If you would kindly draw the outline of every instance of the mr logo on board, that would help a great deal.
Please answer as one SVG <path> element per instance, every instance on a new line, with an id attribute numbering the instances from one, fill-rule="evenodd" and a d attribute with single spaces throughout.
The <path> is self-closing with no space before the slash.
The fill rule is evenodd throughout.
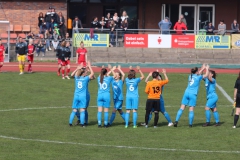
<path id="1" fill-rule="evenodd" d="M 224 35 L 225 36 L 218 35 L 214 36 L 216 35 L 196 35 L 195 38 L 196 38 L 195 41 L 195 48 L 200 49 L 230 49 L 230 36 Z"/>
<path id="2" fill-rule="evenodd" d="M 78 47 L 80 46 L 80 42 L 83 41 L 86 48 L 87 47 L 108 47 L 109 43 L 109 34 L 94 34 L 91 38 L 91 35 L 89 34 L 75 33 L 74 36 L 74 47 Z"/>

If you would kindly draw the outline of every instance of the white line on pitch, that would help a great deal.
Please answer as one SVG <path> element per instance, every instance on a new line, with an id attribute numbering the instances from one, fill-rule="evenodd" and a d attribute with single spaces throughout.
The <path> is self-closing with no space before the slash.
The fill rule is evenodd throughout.
<path id="1" fill-rule="evenodd" d="M 32 110 L 37 110 L 52 109 L 56 109 L 67 108 L 71 108 L 71 106 L 63 106 L 59 107 L 47 107 L 31 108 L 20 108 L 6 109 L 0 110 L 0 112 L 4 112 L 15 111 Z M 218 107 L 233 107 L 230 105 L 218 105 Z M 164 106 L 167 108 L 176 108 L 174 107 L 178 108 L 180 106 Z M 89 106 L 89 108 L 97 108 L 97 106 Z M 143 108 L 146 106 L 139 106 L 139 108 Z M 196 106 L 202 108 L 206 106 Z M 125 106 L 122 107 L 125 108 Z"/>
<path id="2" fill-rule="evenodd" d="M 221 153 L 236 154 L 240 154 L 240 151 L 223 151 L 205 150 L 198 150 L 184 149 L 180 149 L 162 148 L 154 148 L 142 147 L 126 146 L 108 145 L 90 144 L 82 143 L 72 142 L 54 141 L 49 140 L 33 139 L 27 139 L 14 137 L 10 137 L 2 135 L 0 135 L 0 138 L 7 139 L 23 141 L 30 141 L 46 143 L 63 144 L 77 145 L 84 146 L 101 147 L 117 148 L 132 149 L 149 150 L 167 151 L 184 152 L 190 152 L 207 153 Z"/>
<path id="3" fill-rule="evenodd" d="M 231 98 L 221 86 L 216 83 L 216 86 L 224 96 L 229 102 L 233 104 L 234 102 L 232 98 L 231 100 Z"/>

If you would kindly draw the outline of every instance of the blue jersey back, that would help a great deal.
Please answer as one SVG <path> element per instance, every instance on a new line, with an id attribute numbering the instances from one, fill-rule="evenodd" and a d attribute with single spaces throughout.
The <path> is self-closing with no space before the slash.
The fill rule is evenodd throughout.
<path id="1" fill-rule="evenodd" d="M 84 77 L 82 76 L 79 77 L 75 76 L 75 94 L 85 95 L 85 97 L 88 91 L 88 84 L 90 80 L 89 76 Z"/>
<path id="2" fill-rule="evenodd" d="M 110 94 L 110 88 L 113 78 L 114 77 L 108 76 L 103 78 L 103 83 L 100 83 L 100 75 L 98 78 L 98 94 L 105 93 L 105 92 L 109 92 Z"/>
<path id="3" fill-rule="evenodd" d="M 123 100 L 123 92 L 122 94 L 123 84 L 124 82 L 121 80 L 115 81 L 115 79 L 112 83 L 112 87 L 113 93 L 114 94 L 113 97 L 114 99 Z"/>
<path id="4" fill-rule="evenodd" d="M 216 81 L 213 77 L 212 80 L 212 82 L 208 80 L 210 79 L 206 78 L 204 79 L 205 83 L 206 91 L 206 95 L 209 96 L 215 93 L 216 93 L 216 88 L 215 90 L 216 86 Z"/>
<path id="5" fill-rule="evenodd" d="M 127 92 L 126 96 L 129 97 L 137 97 L 139 96 L 138 91 L 138 85 L 141 80 L 140 78 L 130 79 L 126 78 L 125 83 L 126 81 Z"/>
<path id="6" fill-rule="evenodd" d="M 200 83 L 203 77 L 202 75 L 192 74 L 192 79 L 190 74 L 188 80 L 188 85 L 185 91 L 189 93 L 191 93 L 197 95 L 198 93 Z"/>

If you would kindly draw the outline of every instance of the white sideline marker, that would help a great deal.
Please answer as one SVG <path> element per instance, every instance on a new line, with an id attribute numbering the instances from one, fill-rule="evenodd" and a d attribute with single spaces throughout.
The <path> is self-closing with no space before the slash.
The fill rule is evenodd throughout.
<path id="1" fill-rule="evenodd" d="M 223 88 L 216 83 L 216 86 L 224 96 L 225 98 L 226 96 L 226 98 L 229 102 L 233 104 L 234 102 L 232 98 L 231 100 L 231 98 L 226 92 Z"/>
<path id="2" fill-rule="evenodd" d="M 40 142 L 45 143 L 63 144 L 78 145 L 84 146 L 101 147 L 118 148 L 131 149 L 148 150 L 166 151 L 184 152 L 190 152 L 207 153 L 218 153 L 235 154 L 240 154 L 240 151 L 223 151 L 205 150 L 199 150 L 183 149 L 179 149 L 161 148 L 154 148 L 142 147 L 126 146 L 108 145 L 90 144 L 82 143 L 72 142 L 54 141 L 49 140 L 33 139 L 27 139 L 14 137 L 10 137 L 2 135 L 0 135 L 0 138 L 13 140 L 26 141 Z"/>

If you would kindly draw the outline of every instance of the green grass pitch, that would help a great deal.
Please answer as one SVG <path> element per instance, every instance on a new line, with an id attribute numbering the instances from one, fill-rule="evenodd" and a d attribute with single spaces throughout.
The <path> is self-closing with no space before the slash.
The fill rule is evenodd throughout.
<path id="1" fill-rule="evenodd" d="M 16 73 L 0 73 L 0 160 L 11 160 L 42 159 L 63 160 L 78 159 L 103 160 L 110 159 L 114 160 L 169 159 L 210 159 L 238 159 L 240 152 L 239 145 L 239 128 L 232 130 L 233 117 L 231 116 L 232 104 L 217 90 L 219 98 L 218 104 L 221 126 L 217 127 L 212 126 L 204 128 L 201 126 L 205 121 L 205 117 L 204 106 L 206 102 L 206 96 L 204 86 L 204 82 L 201 83 L 197 104 L 193 128 L 188 128 L 188 110 L 185 110 L 179 122 L 179 128 L 168 127 L 165 118 L 160 113 L 159 128 L 153 129 L 153 119 L 148 129 L 140 126 L 136 129 L 132 129 L 132 122 L 127 130 L 124 127 L 124 123 L 118 113 L 112 127 L 106 129 L 97 127 L 97 110 L 96 106 L 97 88 L 97 84 L 96 80 L 90 82 L 89 88 L 91 95 L 91 100 L 89 109 L 89 125 L 85 129 L 78 126 L 69 127 L 68 122 L 71 111 L 71 107 L 74 89 L 74 80 L 63 80 L 54 73 L 43 73 L 27 74 L 20 76 Z M 166 110 L 170 115 L 173 122 L 180 105 L 182 96 L 187 85 L 187 74 L 168 74 L 170 82 L 165 86 L 164 95 Z M 233 94 L 233 88 L 237 75 L 225 74 L 219 74 L 217 78 L 218 83 L 232 98 Z M 147 96 L 144 92 L 145 83 L 142 81 L 139 87 L 140 99 L 140 103 L 138 119 L 138 124 L 144 121 L 144 116 L 145 112 L 144 108 Z M 213 115 L 210 122 L 214 123 Z M 21 109 L 19 110 L 8 110 L 10 109 Z M 23 110 L 23 108 L 33 108 Z M 235 152 L 231 153 L 231 151 L 239 151 Z M 132 113 L 130 120 L 132 120 Z"/>

